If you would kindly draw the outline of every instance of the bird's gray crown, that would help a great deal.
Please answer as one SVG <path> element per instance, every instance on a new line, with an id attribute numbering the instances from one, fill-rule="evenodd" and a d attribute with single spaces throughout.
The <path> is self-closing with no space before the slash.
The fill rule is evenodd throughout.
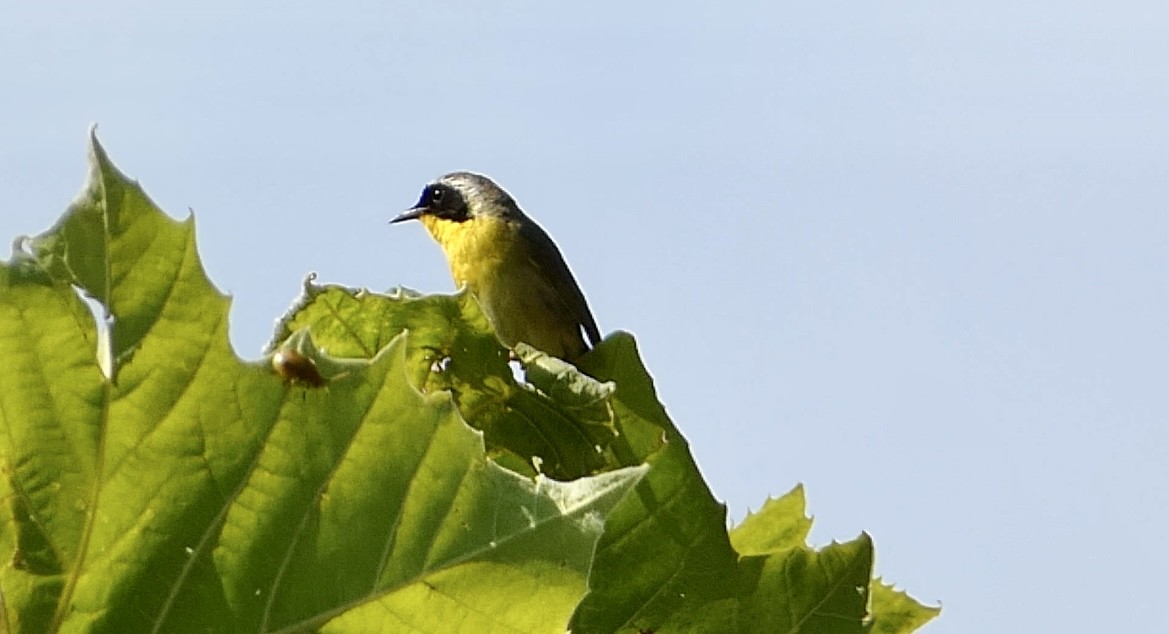
<path id="1" fill-rule="evenodd" d="M 464 198 L 473 215 L 481 213 L 507 216 L 522 213 L 513 198 L 504 190 L 487 176 L 475 173 L 462 171 L 448 173 L 435 181 L 440 184 L 444 184 L 456 189 Z"/>

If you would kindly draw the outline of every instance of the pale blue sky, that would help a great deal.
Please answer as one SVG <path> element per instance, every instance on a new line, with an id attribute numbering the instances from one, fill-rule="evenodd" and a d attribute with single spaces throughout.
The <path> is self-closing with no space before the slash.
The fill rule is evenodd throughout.
<path id="1" fill-rule="evenodd" d="M 664 401 L 732 518 L 804 481 L 819 544 L 869 531 L 876 539 L 879 573 L 946 611 L 926 632 L 1142 632 L 1164 627 L 1159 611 L 1169 556 L 1159 542 L 1169 515 L 1169 4 L 1149 2 L 672 3 L 655 8 L 612 1 L 569 7 L 533 2 L 338 2 L 306 9 L 275 2 L 172 4 L 113 1 L 5 3 L 0 18 L 0 240 L 43 230 L 59 215 L 85 179 L 85 132 L 92 121 L 115 161 L 175 216 L 195 208 L 203 260 L 217 286 L 234 295 L 231 336 L 242 356 L 254 358 L 309 270 L 325 281 L 381 289 L 401 283 L 425 291 L 453 290 L 441 253 L 418 225 L 388 226 L 385 221 L 413 202 L 425 181 L 448 170 L 471 169 L 495 176 L 558 241 L 604 329 L 634 331 Z"/>

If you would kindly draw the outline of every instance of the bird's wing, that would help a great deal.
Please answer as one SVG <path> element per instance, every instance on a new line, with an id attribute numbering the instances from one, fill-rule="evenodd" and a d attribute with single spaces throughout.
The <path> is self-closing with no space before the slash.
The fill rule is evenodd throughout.
<path id="1" fill-rule="evenodd" d="M 531 258 L 533 264 L 544 278 L 551 282 L 558 297 L 567 312 L 584 330 L 592 347 L 601 341 L 599 330 L 582 292 L 555 243 L 534 221 L 521 224 L 520 228 L 522 240 L 531 246 Z"/>

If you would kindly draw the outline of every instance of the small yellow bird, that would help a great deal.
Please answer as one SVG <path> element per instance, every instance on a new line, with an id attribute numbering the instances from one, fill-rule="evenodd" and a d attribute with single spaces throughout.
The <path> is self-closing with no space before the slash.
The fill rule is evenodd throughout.
<path id="1" fill-rule="evenodd" d="M 523 212 L 509 194 L 487 177 L 469 172 L 452 172 L 426 185 L 416 206 L 392 219 L 391 223 L 418 219 L 442 248 L 456 284 L 465 285 L 477 299 L 501 341 L 508 347 L 524 342 L 552 355 L 571 362 L 600 341 L 600 333 L 583 294 L 556 245 L 543 229 Z"/>

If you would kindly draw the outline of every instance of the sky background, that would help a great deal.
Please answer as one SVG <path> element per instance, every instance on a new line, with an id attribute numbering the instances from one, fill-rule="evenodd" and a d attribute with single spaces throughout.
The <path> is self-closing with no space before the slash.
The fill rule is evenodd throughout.
<path id="1" fill-rule="evenodd" d="M 194 208 L 202 260 L 218 287 L 233 295 L 232 339 L 242 357 L 255 358 L 310 270 L 322 281 L 382 290 L 400 284 L 432 293 L 454 290 L 442 254 L 419 225 L 388 226 L 385 221 L 412 204 L 428 179 L 459 168 L 495 176 L 560 244 L 604 331 L 633 331 L 664 402 L 689 441 L 708 482 L 736 521 L 767 498 L 805 482 L 817 545 L 870 532 L 877 546 L 877 573 L 945 611 L 925 632 L 1141 632 L 1159 630 L 1169 552 L 1161 543 L 1169 508 L 1169 4 L 1151 2 L 678 2 L 656 7 L 612 1 L 569 7 L 537 2 L 340 2 L 308 8 L 277 2 L 110 2 L 12 2 L 0 7 L 0 240 L 40 232 L 54 222 L 85 181 L 86 128 L 94 121 L 111 158 L 174 216 Z"/>

